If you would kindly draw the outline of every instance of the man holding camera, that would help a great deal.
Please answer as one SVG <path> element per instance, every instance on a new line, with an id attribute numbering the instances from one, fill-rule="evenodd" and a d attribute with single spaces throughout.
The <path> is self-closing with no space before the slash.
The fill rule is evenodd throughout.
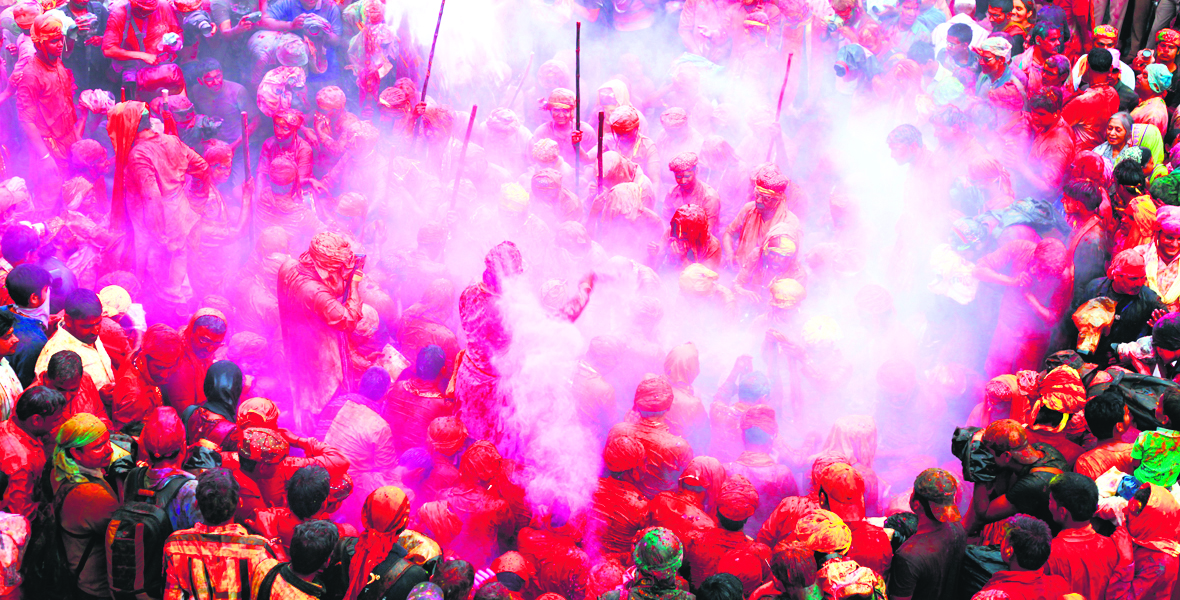
<path id="1" fill-rule="evenodd" d="M 321 232 L 312 239 L 309 249 L 297 259 L 288 260 L 278 271 L 278 300 L 283 339 L 286 345 L 292 388 L 296 392 L 297 419 L 312 417 L 318 414 L 343 381 L 342 347 L 348 333 L 355 329 L 362 316 L 359 283 L 363 276 L 364 257 L 355 255 L 347 239 L 337 233 Z"/>
<path id="2" fill-rule="evenodd" d="M 322 59 L 314 59 L 308 62 L 311 69 L 309 80 L 337 81 L 339 74 L 339 66 L 336 56 L 336 49 L 345 45 L 346 39 L 342 37 L 343 25 L 341 9 L 337 3 L 330 0 L 275 0 L 266 4 L 266 8 L 257 26 L 263 30 L 281 33 L 293 33 L 306 41 L 310 47 L 309 55 L 316 57 L 326 57 L 326 69 L 315 66 L 325 64 Z M 264 35 L 262 31 L 254 36 Z"/>

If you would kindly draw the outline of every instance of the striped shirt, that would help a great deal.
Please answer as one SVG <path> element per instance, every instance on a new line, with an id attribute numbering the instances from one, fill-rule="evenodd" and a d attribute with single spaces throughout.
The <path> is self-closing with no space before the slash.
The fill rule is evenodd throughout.
<path id="1" fill-rule="evenodd" d="M 243 526 L 232 523 L 212 527 L 198 523 L 195 527 L 175 532 L 168 539 L 164 548 L 164 565 L 166 576 L 164 600 L 237 600 L 250 597 L 251 573 L 265 560 L 273 557 L 266 540 L 262 537 L 248 534 Z"/>

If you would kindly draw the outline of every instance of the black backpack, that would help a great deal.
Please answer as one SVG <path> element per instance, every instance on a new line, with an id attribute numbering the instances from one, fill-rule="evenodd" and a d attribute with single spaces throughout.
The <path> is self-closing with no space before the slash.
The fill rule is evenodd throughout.
<path id="1" fill-rule="evenodd" d="M 149 467 L 139 467 L 129 473 L 126 480 L 123 505 L 114 512 L 106 532 L 106 540 L 109 586 L 113 600 L 144 600 L 162 598 L 164 589 L 163 552 L 165 543 L 173 528 L 166 509 L 189 478 L 179 475 L 172 477 L 160 492 L 143 487 Z"/>
<path id="2" fill-rule="evenodd" d="M 43 502 L 33 518 L 30 540 L 20 567 L 23 580 L 22 589 L 26 598 L 35 598 L 47 600 L 68 600 L 75 597 L 78 579 L 99 540 L 99 535 L 83 536 L 89 540 L 77 567 L 70 570 L 62 534 L 74 536 L 61 528 L 61 511 L 67 496 L 79 484 L 63 483 L 53 497 L 52 502 Z"/>

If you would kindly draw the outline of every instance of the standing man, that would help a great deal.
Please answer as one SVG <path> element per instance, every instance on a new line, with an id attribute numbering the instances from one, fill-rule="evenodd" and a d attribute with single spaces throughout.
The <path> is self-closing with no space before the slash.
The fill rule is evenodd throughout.
<path id="1" fill-rule="evenodd" d="M 916 532 L 902 544 L 895 554 L 892 562 L 888 593 L 890 600 L 909 600 L 913 598 L 946 598 L 955 589 L 960 566 L 967 546 L 966 536 L 955 501 L 957 482 L 952 474 L 942 469 L 933 468 L 925 470 L 916 478 L 909 508 L 917 515 L 918 525 Z"/>
<path id="2" fill-rule="evenodd" d="M 40 175 L 35 178 L 41 196 L 51 196 L 54 191 L 60 188 L 64 173 L 69 165 L 69 148 L 80 137 L 82 124 L 77 118 L 73 101 L 75 84 L 72 72 L 61 62 L 65 40 L 64 33 L 65 25 L 59 12 L 43 13 L 34 20 L 30 35 L 36 49 L 34 58 L 26 62 L 15 78 L 17 82 L 15 92 L 20 126 L 27 138 L 33 159 L 32 170 Z"/>
<path id="3" fill-rule="evenodd" d="M 175 324 L 188 313 L 187 303 L 193 294 L 187 273 L 187 238 L 200 217 L 190 206 L 190 197 L 202 205 L 208 192 L 208 163 L 177 136 L 155 132 L 142 118 L 128 155 L 125 172 L 115 176 L 124 178 L 127 211 L 134 233 L 136 271 L 145 290 L 152 290 L 163 321 Z"/>
<path id="4" fill-rule="evenodd" d="M 0 470 L 8 479 L 8 484 L 0 498 L 0 511 L 22 515 L 31 520 L 39 506 L 41 498 L 38 489 L 46 463 L 45 446 L 52 447 L 51 435 L 65 420 L 66 399 L 62 394 L 43 386 L 33 386 L 20 395 L 12 417 L 0 422 Z"/>
<path id="5" fill-rule="evenodd" d="M 24 389 L 17 375 L 7 359 L 14 354 L 19 342 L 15 333 L 16 315 L 5 311 L 0 311 L 0 420 L 6 420 L 10 418 L 18 398 Z"/>
<path id="6" fill-rule="evenodd" d="M 355 329 L 362 316 L 359 283 L 364 276 L 357 268 L 357 258 L 345 237 L 331 232 L 321 232 L 312 239 L 309 249 L 296 260 L 290 258 L 278 271 L 278 299 L 283 338 L 290 363 L 290 378 L 296 393 L 297 418 L 310 418 L 318 414 L 343 381 L 342 346 L 348 333 Z"/>
<path id="7" fill-rule="evenodd" d="M 1046 574 L 1060 576 L 1067 580 L 1072 590 L 1081 593 L 1087 598 L 1104 598 L 1107 587 L 1119 562 L 1119 552 L 1112 538 L 1098 534 L 1094 529 L 1090 521 L 1097 509 L 1099 495 L 1097 485 L 1092 479 L 1077 473 L 1064 473 L 1050 484 L 1050 511 L 1061 530 L 1052 540 L 1048 561 L 1044 568 Z"/>
<path id="8" fill-rule="evenodd" d="M 34 264 L 21 264 L 12 269 L 5 280 L 5 288 L 14 303 L 5 308 L 17 319 L 13 330 L 19 341 L 10 363 L 25 388 L 32 384 L 35 377 L 35 364 L 45 344 L 48 340 L 44 328 L 47 323 L 49 304 L 48 299 L 50 284 L 50 274 L 44 269 Z"/>

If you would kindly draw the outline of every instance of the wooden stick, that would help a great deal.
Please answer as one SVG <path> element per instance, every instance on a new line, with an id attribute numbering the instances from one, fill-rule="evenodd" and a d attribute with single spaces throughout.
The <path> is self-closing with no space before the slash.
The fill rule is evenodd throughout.
<path id="1" fill-rule="evenodd" d="M 597 165 L 598 169 L 597 174 L 597 192 L 600 196 L 603 192 L 604 177 L 603 168 L 603 136 L 605 113 L 601 110 L 598 114 L 598 128 Z"/>
<path id="2" fill-rule="evenodd" d="M 423 81 L 419 102 L 424 103 L 426 100 L 429 81 L 438 38 L 446 0 L 441 0 L 436 26 L 428 59 L 427 69 Z M 419 115 L 415 115 L 413 134 L 413 138 L 416 140 L 419 131 L 420 123 Z"/>
<path id="3" fill-rule="evenodd" d="M 789 53 L 786 71 L 783 82 L 781 86 L 777 104 L 775 123 L 779 123 L 786 90 L 793 60 L 793 53 Z M 781 137 L 781 133 L 772 141 L 767 156 L 767 162 L 770 162 L 773 155 L 775 146 Z"/>
<path id="4" fill-rule="evenodd" d="M 575 128 L 579 133 L 581 124 L 580 117 L 580 40 L 581 22 L 576 22 L 576 41 L 575 58 L 576 68 L 575 91 Z M 580 189 L 580 151 L 579 144 L 574 144 L 575 175 L 574 188 L 576 191 Z"/>
<path id="5" fill-rule="evenodd" d="M 471 111 L 463 145 L 461 151 L 455 177 L 451 201 L 450 206 L 453 211 L 457 204 L 458 189 L 472 132 L 476 117 L 478 106 L 473 104 Z"/>

